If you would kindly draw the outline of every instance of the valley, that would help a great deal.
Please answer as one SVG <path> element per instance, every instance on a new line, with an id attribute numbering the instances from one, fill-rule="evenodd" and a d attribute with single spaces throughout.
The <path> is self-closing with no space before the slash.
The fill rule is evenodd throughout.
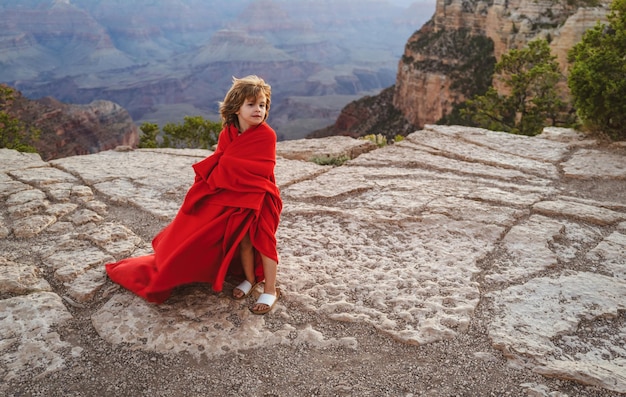
<path id="1" fill-rule="evenodd" d="M 137 125 L 147 121 L 163 125 L 169 122 L 178 123 L 187 115 L 197 115 L 216 120 L 218 104 L 233 78 L 255 73 L 267 80 L 273 87 L 271 122 L 281 140 L 297 139 L 333 123 L 345 105 L 366 95 L 374 95 L 395 83 L 398 64 L 406 40 L 430 18 L 434 11 L 434 1 L 417 2 L 372 0 L 366 1 L 342 0 L 338 1 L 236 0 L 228 1 L 168 0 L 157 3 L 145 0 L 129 2 L 109 0 L 8 1 L 0 1 L 0 82 L 10 84 L 31 99 L 51 96 L 65 103 L 84 104 L 101 99 L 115 102 L 127 110 Z"/>

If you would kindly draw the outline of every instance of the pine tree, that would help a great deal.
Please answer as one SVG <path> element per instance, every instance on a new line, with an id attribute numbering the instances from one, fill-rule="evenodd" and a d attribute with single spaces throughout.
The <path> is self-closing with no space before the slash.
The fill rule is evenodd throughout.
<path id="1" fill-rule="evenodd" d="M 485 94 L 466 101 L 462 114 L 470 119 L 478 126 L 489 129 L 525 135 L 535 135 L 541 132 L 546 125 L 568 124 L 568 120 L 564 116 L 567 112 L 567 104 L 562 100 L 562 96 L 558 89 L 558 83 L 564 79 L 561 73 L 555 56 L 552 55 L 547 40 L 540 39 L 529 42 L 527 47 L 520 49 L 513 49 L 503 55 L 495 67 L 495 76 L 503 85 L 505 94 L 499 93 L 494 87 L 490 87 Z"/>
<path id="2" fill-rule="evenodd" d="M 587 127 L 593 130 L 605 133 L 613 139 L 619 140 L 626 139 L 626 0 L 614 0 L 611 6 L 611 11 L 608 17 L 609 25 L 598 23 L 595 27 L 585 32 L 581 41 L 570 50 L 568 59 L 571 64 L 568 80 L 568 84 L 574 99 L 574 105 L 579 116 Z"/>

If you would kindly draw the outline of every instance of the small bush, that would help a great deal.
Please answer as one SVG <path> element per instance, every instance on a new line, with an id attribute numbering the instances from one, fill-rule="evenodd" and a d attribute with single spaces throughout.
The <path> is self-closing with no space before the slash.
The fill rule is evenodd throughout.
<path id="1" fill-rule="evenodd" d="M 568 82 L 577 112 L 586 127 L 591 130 L 603 132 L 614 140 L 626 140 L 626 81 L 624 77 L 626 73 L 626 0 L 614 0 L 611 6 L 611 12 L 608 17 L 609 26 L 598 22 L 595 27 L 586 31 L 581 41 L 570 50 L 568 59 L 571 64 L 569 71 Z"/>
<path id="2" fill-rule="evenodd" d="M 379 147 L 383 147 L 387 145 L 387 139 L 384 135 L 380 134 L 370 134 L 360 137 L 360 139 L 365 140 L 367 140 L 375 144 Z"/>
<path id="3" fill-rule="evenodd" d="M 201 116 L 186 116 L 182 124 L 167 123 L 163 128 L 163 133 L 159 140 L 159 129 L 158 125 L 151 123 L 143 123 L 140 128 L 142 132 L 139 145 L 140 148 L 194 148 L 209 149 L 216 144 L 222 127 L 221 123 L 203 119 Z"/>
<path id="4" fill-rule="evenodd" d="M 347 155 L 343 155 L 338 157 L 328 156 L 320 156 L 314 157 L 310 160 L 314 163 L 324 166 L 328 165 L 335 166 L 340 166 L 350 159 Z"/>
<path id="5" fill-rule="evenodd" d="M 39 139 L 41 132 L 39 129 L 27 126 L 23 121 L 9 113 L 12 104 L 16 93 L 14 89 L 5 85 L 0 85 L 0 148 L 4 148 L 13 149 L 22 152 L 37 152 L 35 144 Z"/>

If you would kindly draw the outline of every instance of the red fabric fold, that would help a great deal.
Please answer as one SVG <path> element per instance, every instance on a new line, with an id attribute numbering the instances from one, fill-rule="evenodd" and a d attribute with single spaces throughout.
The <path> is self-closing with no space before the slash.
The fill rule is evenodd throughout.
<path id="1" fill-rule="evenodd" d="M 255 250 L 255 273 L 258 282 L 264 279 L 260 253 L 278 262 L 275 236 L 282 207 L 280 194 L 275 182 L 274 169 L 276 161 L 276 133 L 265 123 L 249 129 L 240 135 L 234 126 L 227 127 L 220 134 L 217 149 L 212 155 L 193 165 L 196 176 L 194 183 L 189 190 L 179 211 L 173 221 L 152 240 L 154 254 L 123 260 L 105 265 L 110 279 L 151 302 L 161 303 L 169 297 L 173 288 L 185 284 L 196 282 L 210 283 L 215 291 L 221 291 L 227 274 L 242 275 L 238 246 L 248 231 Z"/>

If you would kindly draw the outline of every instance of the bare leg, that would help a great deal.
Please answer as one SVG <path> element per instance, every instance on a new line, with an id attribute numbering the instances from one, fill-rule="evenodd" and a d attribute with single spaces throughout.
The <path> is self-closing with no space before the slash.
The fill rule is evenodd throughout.
<path id="1" fill-rule="evenodd" d="M 276 295 L 277 264 L 277 262 L 270 258 L 262 254 L 261 254 L 263 269 L 265 277 L 264 288 L 264 293 Z M 268 306 L 264 304 L 260 304 L 256 303 L 251 309 L 255 311 L 262 310 L 268 308 Z"/>
<path id="2" fill-rule="evenodd" d="M 254 252 L 252 244 L 248 233 L 246 233 L 239 246 L 240 252 L 240 256 L 243 269 L 245 277 L 247 281 L 254 285 L 256 281 L 254 271 Z M 233 297 L 237 299 L 241 298 L 245 293 L 236 287 L 233 291 Z"/>

